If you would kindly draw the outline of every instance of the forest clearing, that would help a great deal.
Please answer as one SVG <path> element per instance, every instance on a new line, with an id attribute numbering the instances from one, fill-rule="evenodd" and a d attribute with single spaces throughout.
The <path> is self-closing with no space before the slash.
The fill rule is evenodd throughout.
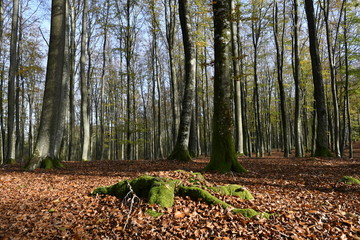
<path id="1" fill-rule="evenodd" d="M 175 197 L 175 203 L 172 208 L 162 209 L 155 205 L 148 205 L 143 198 L 140 204 L 135 203 L 125 229 L 129 209 L 117 197 L 107 196 L 91 196 L 90 194 L 96 187 L 113 184 L 121 180 L 134 178 L 146 173 L 155 176 L 178 178 L 183 176 L 175 170 L 181 169 L 187 171 L 200 172 L 208 162 L 208 158 L 201 157 L 186 163 L 164 160 L 149 161 L 145 160 L 119 161 L 64 162 L 65 168 L 51 170 L 37 169 L 33 171 L 26 171 L 19 165 L 8 165 L 0 167 L 0 179 L 2 195 L 0 199 L 0 239 L 177 239 L 332 239 L 360 239 L 360 184 L 349 185 L 338 181 L 344 176 L 360 177 L 360 141 L 354 144 L 354 159 L 328 158 L 284 158 L 282 152 L 274 152 L 272 156 L 261 158 L 240 158 L 241 164 L 248 169 L 248 173 L 229 173 L 225 174 L 213 173 L 202 173 L 206 180 L 216 185 L 237 184 L 244 186 L 254 195 L 254 200 L 242 200 L 235 197 L 227 196 L 223 200 L 237 207 L 254 209 L 262 212 L 275 213 L 270 219 L 255 217 L 250 219 L 230 212 L 219 206 L 208 205 L 200 201 L 193 201 L 187 198 Z M 159 217 L 152 217 L 146 212 L 149 208 L 164 213 Z"/>

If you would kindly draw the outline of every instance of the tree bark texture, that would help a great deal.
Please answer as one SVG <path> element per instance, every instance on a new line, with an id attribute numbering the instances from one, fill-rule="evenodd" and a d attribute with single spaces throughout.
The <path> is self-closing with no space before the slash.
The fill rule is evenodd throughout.
<path id="1" fill-rule="evenodd" d="M 214 23 L 214 42 L 215 64 L 214 87 L 214 110 L 212 126 L 212 150 L 210 162 L 206 167 L 205 170 L 209 171 L 213 170 L 221 172 L 228 172 L 232 171 L 237 172 L 244 172 L 246 171 L 237 160 L 233 135 L 234 126 L 233 111 L 232 105 L 233 101 L 231 90 L 231 71 L 229 67 L 231 64 L 231 34 L 229 17 L 230 19 L 230 2 L 227 0 L 219 0 L 213 3 Z"/>
<path id="2" fill-rule="evenodd" d="M 180 121 L 177 139 L 176 143 L 172 152 L 168 158 L 171 159 L 175 159 L 181 161 L 190 161 L 191 159 L 188 149 L 190 130 L 192 112 L 194 97 L 195 68 L 196 61 L 195 58 L 195 49 L 193 37 L 191 31 L 191 27 L 189 11 L 189 5 L 188 0 L 179 0 L 179 13 L 182 32 L 184 49 L 185 59 L 185 85 L 184 94 L 182 102 L 182 107 L 180 117 Z"/>
<path id="3" fill-rule="evenodd" d="M 6 158 L 5 163 L 11 164 L 16 162 L 15 157 L 15 145 L 16 141 L 15 134 L 15 129 L 14 125 L 15 121 L 15 82 L 16 74 L 18 66 L 17 59 L 17 51 L 18 29 L 19 2 L 18 0 L 13 0 L 13 5 L 12 22 L 11 29 L 10 52 L 10 63 L 9 72 L 8 95 L 8 124 L 7 147 L 7 154 Z"/>
<path id="4" fill-rule="evenodd" d="M 55 139 L 62 138 L 59 134 L 60 121 L 64 117 L 59 110 L 65 102 L 61 98 L 64 86 L 63 79 L 64 54 L 65 42 L 65 26 L 66 2 L 62 0 L 52 0 L 51 18 L 51 25 L 48 58 L 46 75 L 45 90 L 43 100 L 43 106 L 41 114 L 40 123 L 34 154 L 27 164 L 27 168 L 31 170 L 40 167 L 51 168 L 60 166 L 58 153 L 57 149 L 61 149 L 59 145 L 54 145 L 62 142 Z"/>
<path id="5" fill-rule="evenodd" d="M 313 80 L 314 86 L 314 96 L 316 104 L 317 120 L 316 145 L 315 156 L 330 156 L 331 154 L 329 150 L 328 141 L 328 124 L 327 113 L 325 103 L 325 99 L 324 84 L 322 74 L 322 69 L 320 59 L 318 41 L 317 36 L 316 21 L 315 17 L 314 10 L 313 0 L 305 0 L 305 9 L 307 17 L 309 37 L 310 50 L 312 69 Z"/>

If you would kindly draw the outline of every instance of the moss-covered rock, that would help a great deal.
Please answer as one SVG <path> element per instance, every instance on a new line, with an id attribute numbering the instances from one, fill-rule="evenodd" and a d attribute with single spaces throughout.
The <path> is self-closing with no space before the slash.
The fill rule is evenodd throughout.
<path id="1" fill-rule="evenodd" d="M 359 178 L 355 178 L 350 176 L 345 176 L 343 177 L 338 181 L 343 182 L 347 184 L 360 184 L 360 180 Z"/>
<path id="2" fill-rule="evenodd" d="M 196 185 L 187 186 L 180 181 L 167 178 L 163 178 L 146 175 L 130 180 L 121 181 L 113 185 L 104 187 L 97 187 L 91 194 L 105 194 L 115 196 L 121 199 L 125 197 L 132 189 L 138 197 L 146 199 L 149 204 L 158 204 L 162 207 L 169 208 L 173 206 L 174 202 L 174 196 L 176 195 L 184 197 L 189 196 L 192 200 L 196 201 L 200 200 L 213 205 L 220 205 L 224 208 L 231 208 L 233 213 L 237 214 L 239 213 L 247 217 L 259 216 L 267 218 L 271 215 L 259 212 L 252 209 L 240 209 L 234 208 L 229 204 L 221 200 L 205 189 L 209 189 L 222 195 L 235 196 L 245 199 L 253 199 L 251 193 L 239 185 L 231 185 L 216 187 L 203 186 L 199 184 L 200 180 L 205 183 L 205 180 L 200 173 L 190 173 L 197 180 Z M 155 214 L 152 210 L 149 215 Z"/>

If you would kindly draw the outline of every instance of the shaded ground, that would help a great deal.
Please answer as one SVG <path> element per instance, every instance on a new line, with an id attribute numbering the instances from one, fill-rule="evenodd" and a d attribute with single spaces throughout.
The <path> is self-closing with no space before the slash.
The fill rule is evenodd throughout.
<path id="1" fill-rule="evenodd" d="M 95 161 L 86 163 L 76 162 L 65 162 L 66 168 L 58 170 L 26 172 L 18 166 L 5 166 L 0 168 L 0 239 L 147 239 L 273 239 L 360 239 L 360 185 L 347 185 L 338 181 L 344 174 L 360 178 L 360 142 L 355 147 L 356 154 L 354 159 L 326 159 L 310 158 L 298 159 L 292 158 L 284 159 L 279 152 L 262 159 L 251 159 L 243 158 L 239 161 L 250 171 L 245 174 L 203 174 L 210 183 L 219 184 L 241 184 L 251 191 L 256 200 L 248 201 L 240 200 L 235 197 L 227 197 L 222 199 L 238 208 L 252 208 L 259 211 L 273 213 L 277 216 L 269 220 L 255 218 L 249 219 L 230 213 L 217 206 L 209 206 L 203 203 L 176 197 L 174 208 L 162 210 L 155 206 L 149 206 L 165 213 L 159 218 L 151 217 L 145 212 L 150 207 L 143 202 L 135 204 L 125 229 L 129 208 L 121 204 L 121 200 L 108 196 L 93 197 L 88 194 L 97 186 L 113 184 L 120 180 L 136 177 L 145 173 L 175 178 L 182 178 L 181 174 L 173 171 L 179 169 L 190 171 L 200 171 L 209 160 L 205 158 L 196 159 L 194 163 L 180 164 L 170 161 Z"/>

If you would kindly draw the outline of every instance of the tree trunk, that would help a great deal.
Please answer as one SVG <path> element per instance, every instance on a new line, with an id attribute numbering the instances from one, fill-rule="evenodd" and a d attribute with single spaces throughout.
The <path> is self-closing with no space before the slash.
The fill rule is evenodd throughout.
<path id="1" fill-rule="evenodd" d="M 68 160 L 72 160 L 74 156 L 75 134 L 75 95 L 74 91 L 75 85 L 75 69 L 76 47 L 75 40 L 76 28 L 75 11 L 76 7 L 75 6 L 76 2 L 77 1 L 73 0 L 71 1 L 70 10 L 70 17 L 71 21 L 70 36 L 70 66 L 69 81 L 70 79 L 69 87 L 70 85 L 69 94 L 69 104 L 70 118 L 69 120 L 70 124 L 69 139 Z"/>
<path id="2" fill-rule="evenodd" d="M 189 5 L 188 0 L 179 0 L 179 13 L 182 32 L 185 58 L 185 75 L 184 94 L 182 102 L 182 107 L 180 117 L 180 122 L 177 139 L 176 143 L 173 150 L 168 159 L 172 159 L 182 161 L 191 161 L 191 157 L 188 150 L 188 146 L 190 130 L 192 109 L 193 108 L 194 94 L 195 70 L 195 49 L 194 44 L 193 37 L 191 33 L 191 28 L 189 10 Z"/>
<path id="3" fill-rule="evenodd" d="M 316 102 L 317 120 L 316 148 L 315 152 L 315 156 L 331 156 L 328 144 L 328 125 L 326 108 L 325 103 L 324 83 L 323 81 L 321 64 L 320 59 L 318 42 L 317 35 L 316 23 L 314 11 L 313 0 L 305 0 L 305 9 L 307 17 L 309 37 L 310 51 L 312 67 L 312 71 L 314 87 L 314 97 Z"/>
<path id="4" fill-rule="evenodd" d="M 60 143 L 62 143 L 56 139 L 62 139 L 60 128 L 62 118 L 64 118 L 61 109 L 65 103 L 64 99 L 62 99 L 63 87 L 63 71 L 64 61 L 65 39 L 65 30 L 66 2 L 62 0 L 52 0 L 51 21 L 51 29 L 48 58 L 44 96 L 39 129 L 34 154 L 28 163 L 27 168 L 31 170 L 40 167 L 49 168 L 60 167 L 59 156 Z"/>
<path id="5" fill-rule="evenodd" d="M 15 82 L 16 74 L 18 66 L 17 59 L 17 51 L 18 29 L 18 24 L 19 4 L 19 0 L 13 0 L 13 4 L 12 23 L 11 29 L 10 52 L 10 63 L 9 72 L 8 95 L 8 125 L 7 148 L 7 155 L 5 163 L 11 164 L 16 162 L 15 157 L 15 145 L 16 141 L 15 134 L 14 122 L 15 112 Z"/>
<path id="6" fill-rule="evenodd" d="M 345 3 L 344 16 L 344 22 L 343 27 L 344 25 L 344 31 L 345 59 L 345 76 L 346 80 L 345 91 L 345 99 L 346 97 L 345 103 L 346 107 L 345 108 L 347 119 L 348 136 L 349 152 L 349 158 L 352 159 L 353 157 L 352 137 L 352 133 L 351 118 L 350 113 L 349 92 L 349 71 L 348 50 L 348 44 L 347 29 L 348 31 L 347 22 L 347 11 L 346 0 L 343 2 Z M 345 119 L 343 123 L 346 123 Z M 345 125 L 344 128 L 346 127 Z"/>
<path id="7" fill-rule="evenodd" d="M 240 21 L 237 18 L 235 11 L 235 4 L 233 0 L 231 0 L 231 17 L 232 15 L 231 29 L 232 63 L 233 70 L 234 92 L 235 123 L 235 148 L 236 152 L 240 154 L 244 154 L 244 146 L 243 148 L 244 143 L 243 130 L 242 116 L 241 95 L 241 77 L 239 59 L 240 59 L 239 55 L 238 42 L 239 40 L 237 30 L 238 32 L 237 23 Z"/>
<path id="8" fill-rule="evenodd" d="M 219 0 L 213 3 L 214 23 L 214 42 L 215 64 L 214 87 L 214 110 L 212 126 L 212 152 L 210 161 L 205 170 L 209 171 L 213 170 L 221 172 L 228 172 L 232 171 L 237 172 L 245 172 L 246 170 L 241 166 L 236 157 L 235 146 L 233 136 L 234 125 L 232 104 L 233 100 L 231 90 L 231 72 L 229 67 L 231 63 L 231 55 L 230 42 L 231 40 L 229 15 L 230 17 L 230 2 L 227 0 Z"/>
<path id="9" fill-rule="evenodd" d="M 276 59 L 277 77 L 279 88 L 280 99 L 281 115 L 283 147 L 284 151 L 284 157 L 289 157 L 289 145 L 288 120 L 286 104 L 286 99 L 284 86 L 283 79 L 283 75 L 284 53 L 284 46 L 285 24 L 285 3 L 283 0 L 283 22 L 281 31 L 281 35 L 279 36 L 279 29 L 278 13 L 279 15 L 277 1 L 275 0 L 274 8 L 273 21 L 274 19 L 273 27 L 275 43 L 276 51 Z M 281 40 L 278 40 L 280 36 Z"/>
<path id="10" fill-rule="evenodd" d="M 80 75 L 81 97 L 81 121 L 82 143 L 82 156 L 80 160 L 85 161 L 89 160 L 90 136 L 90 124 L 88 108 L 88 85 L 86 76 L 85 72 L 86 58 L 86 31 L 87 31 L 86 27 L 88 7 L 88 0 L 84 0 L 83 3 L 84 4 L 83 9 L 82 21 L 81 44 L 80 67 Z"/>
<path id="11" fill-rule="evenodd" d="M 295 127 L 294 131 L 295 135 L 295 157 L 303 157 L 304 153 L 302 150 L 302 132 L 301 117 L 300 96 L 301 92 L 300 81 L 301 77 L 300 68 L 299 45 L 299 41 L 298 36 L 299 32 L 298 9 L 298 0 L 294 0 L 293 7 L 293 60 L 293 73 L 295 85 Z"/>

